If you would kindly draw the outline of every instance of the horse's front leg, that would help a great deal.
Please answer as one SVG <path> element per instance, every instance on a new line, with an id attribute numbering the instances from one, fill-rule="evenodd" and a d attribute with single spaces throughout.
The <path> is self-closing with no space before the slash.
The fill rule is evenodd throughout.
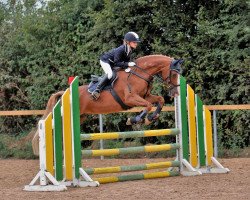
<path id="1" fill-rule="evenodd" d="M 148 113 L 152 108 L 152 104 L 144 99 L 138 95 L 133 94 L 130 95 L 126 96 L 125 103 L 130 106 L 133 107 L 139 106 L 140 107 L 145 107 L 145 109 L 138 115 L 134 117 L 128 119 L 126 124 L 129 125 L 135 124 L 143 122 Z"/>
<path id="2" fill-rule="evenodd" d="M 149 115 L 145 121 L 146 126 L 147 125 L 149 124 L 154 120 L 155 120 L 159 117 L 159 113 L 160 113 L 163 107 L 164 103 L 165 102 L 163 97 L 149 94 L 145 99 L 151 103 L 153 104 L 156 103 L 157 105 L 156 110 L 150 115 Z"/>

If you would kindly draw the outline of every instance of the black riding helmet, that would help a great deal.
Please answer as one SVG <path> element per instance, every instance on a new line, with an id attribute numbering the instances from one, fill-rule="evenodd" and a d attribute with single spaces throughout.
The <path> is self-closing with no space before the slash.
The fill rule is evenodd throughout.
<path id="1" fill-rule="evenodd" d="M 132 42 L 141 42 L 137 33 L 133 32 L 129 32 L 125 34 L 124 39 L 125 41 Z"/>

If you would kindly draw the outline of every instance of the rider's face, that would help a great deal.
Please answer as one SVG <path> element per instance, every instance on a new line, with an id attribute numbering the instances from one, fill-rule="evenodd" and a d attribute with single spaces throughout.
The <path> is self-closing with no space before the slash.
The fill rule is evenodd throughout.
<path id="1" fill-rule="evenodd" d="M 138 43 L 136 42 L 129 42 L 129 46 L 134 49 L 137 48 Z"/>

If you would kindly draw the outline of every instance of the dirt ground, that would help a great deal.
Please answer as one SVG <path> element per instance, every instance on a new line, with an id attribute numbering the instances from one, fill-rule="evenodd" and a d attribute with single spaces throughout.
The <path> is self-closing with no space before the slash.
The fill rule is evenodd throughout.
<path id="1" fill-rule="evenodd" d="M 144 199 L 142 200 L 167 199 L 216 199 L 220 200 L 243 199 L 250 199 L 250 158 L 236 158 L 234 159 L 220 159 L 220 161 L 223 165 L 231 170 L 228 174 L 211 174 L 189 177 L 180 176 L 156 179 L 132 181 L 115 183 L 103 184 L 98 187 L 78 188 L 68 188 L 68 190 L 63 192 L 31 192 L 23 191 L 24 186 L 30 182 L 39 170 L 39 160 L 0 160 L 0 199 L 6 200 L 25 199 L 58 199 L 63 200 L 80 199 L 117 200 L 121 199 L 136 200 Z M 106 166 L 127 165 L 163 161 L 163 159 L 108 159 L 102 161 L 98 159 L 82 160 L 86 167 L 94 166 L 97 167 Z"/>

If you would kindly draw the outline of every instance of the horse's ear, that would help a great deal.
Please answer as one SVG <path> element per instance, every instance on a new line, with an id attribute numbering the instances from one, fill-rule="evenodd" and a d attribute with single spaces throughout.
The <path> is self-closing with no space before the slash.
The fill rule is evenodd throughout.
<path id="1" fill-rule="evenodd" d="M 182 69 L 181 71 L 181 64 L 185 61 L 182 59 L 176 59 L 178 60 L 174 60 L 171 62 L 170 69 L 175 71 L 179 73 L 181 73 Z"/>
<path id="2" fill-rule="evenodd" d="M 177 66 L 179 63 L 181 65 L 184 61 L 184 59 L 175 59 L 177 60 L 174 59 L 171 64 L 173 66 Z"/>

